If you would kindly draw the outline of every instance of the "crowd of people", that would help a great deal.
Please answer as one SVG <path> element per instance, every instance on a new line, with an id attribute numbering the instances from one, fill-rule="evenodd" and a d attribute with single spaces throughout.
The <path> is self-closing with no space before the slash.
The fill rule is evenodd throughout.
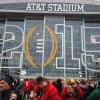
<path id="1" fill-rule="evenodd" d="M 17 80 L 8 75 L 6 75 L 0 79 L 0 100 L 100 100 L 100 81 L 88 80 L 78 80 L 68 79 L 64 80 L 60 79 L 54 80 L 47 79 L 40 76 L 35 79 L 31 79 Z"/>

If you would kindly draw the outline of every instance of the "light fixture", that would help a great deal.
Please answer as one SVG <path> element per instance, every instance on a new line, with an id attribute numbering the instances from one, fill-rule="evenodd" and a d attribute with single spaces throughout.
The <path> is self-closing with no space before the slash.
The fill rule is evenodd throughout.
<path id="1" fill-rule="evenodd" d="M 90 65 L 92 63 L 89 62 L 88 64 Z"/>
<path id="2" fill-rule="evenodd" d="M 100 61 L 100 55 L 97 55 L 96 58 L 97 61 Z"/>
<path id="3" fill-rule="evenodd" d="M 95 43 L 96 41 L 96 37 L 95 36 L 91 36 L 91 43 Z"/>
<path id="4" fill-rule="evenodd" d="M 34 33 L 38 36 L 42 33 Z"/>
<path id="5" fill-rule="evenodd" d="M 100 61 L 100 58 L 98 56 L 97 60 Z"/>

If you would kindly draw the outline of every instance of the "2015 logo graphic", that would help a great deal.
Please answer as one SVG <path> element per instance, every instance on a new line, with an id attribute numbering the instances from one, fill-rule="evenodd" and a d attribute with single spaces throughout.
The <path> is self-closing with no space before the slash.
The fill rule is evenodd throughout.
<path id="1" fill-rule="evenodd" d="M 52 48 L 50 52 L 50 54 L 48 58 L 44 63 L 43 66 L 45 67 L 49 64 L 51 63 L 55 56 L 57 51 L 58 46 L 58 42 L 55 34 L 53 30 L 47 25 L 45 25 L 45 27 L 48 31 L 49 32 L 52 43 Z M 28 49 L 30 48 L 28 46 L 30 38 L 32 37 L 32 33 L 35 32 L 38 27 L 39 26 L 33 26 L 30 30 L 25 37 L 23 44 L 24 52 L 25 55 L 29 63 L 35 68 L 37 68 L 35 67 L 39 64 L 37 64 L 33 61 L 29 51 Z"/>

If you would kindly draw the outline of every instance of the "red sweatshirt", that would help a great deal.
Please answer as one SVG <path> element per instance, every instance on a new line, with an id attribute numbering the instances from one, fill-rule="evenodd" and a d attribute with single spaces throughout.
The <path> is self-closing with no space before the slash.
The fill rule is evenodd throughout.
<path id="1" fill-rule="evenodd" d="M 60 100 L 60 99 L 57 89 L 50 83 L 48 83 L 44 88 L 42 98 L 42 100 Z M 39 98 L 39 100 L 40 100 L 40 99 Z"/>

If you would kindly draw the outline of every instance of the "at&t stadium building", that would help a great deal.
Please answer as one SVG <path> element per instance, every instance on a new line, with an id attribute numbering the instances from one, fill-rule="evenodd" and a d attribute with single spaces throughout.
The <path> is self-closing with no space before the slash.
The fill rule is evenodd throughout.
<path id="1" fill-rule="evenodd" d="M 10 74 L 14 76 L 19 76 L 22 78 L 34 78 L 38 76 L 43 76 L 49 78 L 85 78 L 83 79 L 92 78 L 96 79 L 100 78 L 100 1 L 98 0 L 0 0 L 0 74 Z"/>

